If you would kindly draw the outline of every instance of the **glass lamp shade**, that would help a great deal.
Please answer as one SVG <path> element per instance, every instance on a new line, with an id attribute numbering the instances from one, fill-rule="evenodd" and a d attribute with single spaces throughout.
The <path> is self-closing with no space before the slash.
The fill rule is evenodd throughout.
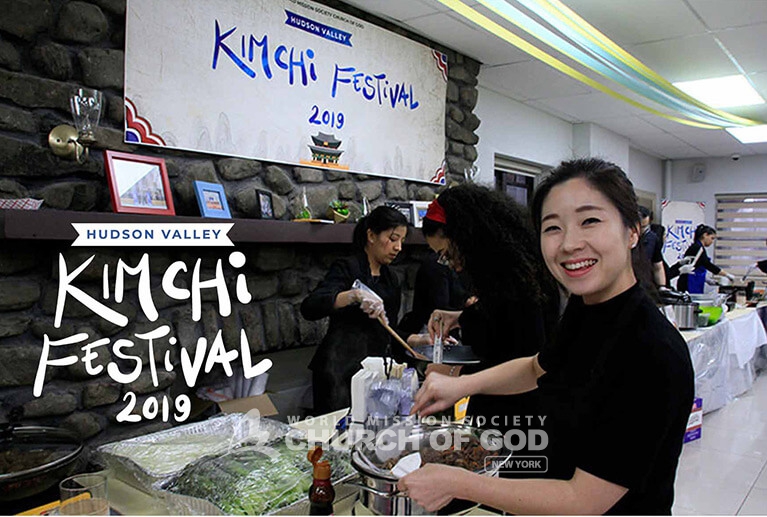
<path id="1" fill-rule="evenodd" d="M 74 90 L 70 98 L 70 105 L 76 128 L 78 132 L 80 142 L 86 145 L 95 142 L 94 130 L 98 125 L 102 107 L 102 93 L 98 90 L 83 88 L 79 88 Z"/>

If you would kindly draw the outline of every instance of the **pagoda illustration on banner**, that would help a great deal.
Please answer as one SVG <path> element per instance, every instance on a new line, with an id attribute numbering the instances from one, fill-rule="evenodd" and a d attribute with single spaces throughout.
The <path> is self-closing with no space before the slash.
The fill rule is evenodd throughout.
<path id="1" fill-rule="evenodd" d="M 319 131 L 316 135 L 311 136 L 313 143 L 308 145 L 312 155 L 312 160 L 300 160 L 300 164 L 311 165 L 348 170 L 349 165 L 342 165 L 338 163 L 341 155 L 344 151 L 339 148 L 343 141 L 336 139 L 334 134 L 327 134 Z"/>

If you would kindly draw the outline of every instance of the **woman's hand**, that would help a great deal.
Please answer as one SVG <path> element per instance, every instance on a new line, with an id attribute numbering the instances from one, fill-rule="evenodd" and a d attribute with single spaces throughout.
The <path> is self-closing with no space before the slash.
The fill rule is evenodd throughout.
<path id="1" fill-rule="evenodd" d="M 437 335 L 441 335 L 444 339 L 452 329 L 460 327 L 458 321 L 462 311 L 449 311 L 436 309 L 432 314 L 429 319 L 427 327 L 432 343 Z"/>
<path id="2" fill-rule="evenodd" d="M 428 345 L 432 345 L 429 334 L 411 334 L 406 340 L 408 344 L 412 347 Z"/>
<path id="3" fill-rule="evenodd" d="M 456 487 L 461 486 L 461 477 L 467 475 L 477 475 L 460 468 L 436 464 L 426 464 L 421 468 L 405 476 L 399 480 L 397 485 L 399 490 L 406 493 L 410 498 L 430 512 L 436 511 L 448 504 L 456 495 L 454 491 Z"/>
<path id="4" fill-rule="evenodd" d="M 426 367 L 425 373 L 427 377 L 432 373 L 437 373 L 451 377 L 455 377 L 459 376 L 462 367 L 457 365 L 441 364 L 437 364 L 431 363 Z"/>
<path id="5" fill-rule="evenodd" d="M 418 413 L 422 416 L 426 416 L 446 409 L 450 407 L 457 401 L 469 394 L 466 389 L 465 384 L 467 377 L 452 377 L 436 373 L 431 373 L 426 379 L 414 398 L 414 405 L 411 410 L 411 414 Z"/>
<path id="6" fill-rule="evenodd" d="M 373 299 L 368 297 L 364 297 L 360 304 L 361 310 L 367 314 L 371 319 L 378 319 L 380 318 L 388 324 L 388 319 L 386 315 L 384 305 L 382 301 Z"/>

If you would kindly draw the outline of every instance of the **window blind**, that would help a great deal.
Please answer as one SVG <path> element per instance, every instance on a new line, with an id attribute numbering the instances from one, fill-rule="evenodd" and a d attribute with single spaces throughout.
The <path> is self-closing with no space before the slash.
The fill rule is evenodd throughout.
<path id="1" fill-rule="evenodd" d="M 720 194 L 716 195 L 717 218 L 716 222 L 717 238 L 715 242 L 714 263 L 720 267 L 733 274 L 739 279 L 746 274 L 750 267 L 758 261 L 767 259 L 767 245 L 765 241 L 767 237 L 767 193 L 751 194 Z M 767 275 L 755 268 L 748 273 L 748 280 L 767 280 Z"/>

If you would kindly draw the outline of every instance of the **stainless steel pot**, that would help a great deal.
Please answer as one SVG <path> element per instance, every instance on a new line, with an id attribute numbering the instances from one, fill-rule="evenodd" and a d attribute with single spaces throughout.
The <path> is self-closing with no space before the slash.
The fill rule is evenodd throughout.
<path id="1" fill-rule="evenodd" d="M 700 313 L 699 304 L 695 302 L 691 302 L 689 303 L 685 303 L 674 305 L 674 315 L 678 328 L 682 330 L 687 330 L 696 329 L 698 326 L 698 314 Z"/>
<path id="2" fill-rule="evenodd" d="M 28 497 L 47 490 L 74 472 L 78 466 L 77 461 L 84 447 L 80 439 L 70 431 L 59 428 L 31 426 L 27 427 L 8 427 L 0 432 L 0 452 L 10 471 L 0 474 L 0 502 L 12 501 Z M 21 461 L 22 467 L 14 468 L 14 461 Z"/>
<path id="3" fill-rule="evenodd" d="M 376 515 L 433 515 L 404 494 L 400 493 L 397 487 L 398 478 L 383 466 L 386 461 L 404 454 L 430 448 L 432 443 L 445 444 L 444 440 L 449 438 L 455 444 L 456 432 L 462 436 L 472 436 L 478 439 L 483 439 L 487 449 L 498 450 L 492 455 L 504 457 L 504 462 L 512 453 L 503 446 L 502 436 L 483 434 L 483 430 L 460 424 L 430 425 L 408 422 L 397 423 L 379 433 L 373 442 L 365 441 L 359 442 L 352 448 L 351 463 L 360 475 L 360 483 L 352 483 L 360 489 L 360 501 L 368 509 Z M 477 505 L 468 501 L 453 501 L 446 513 L 456 513 Z M 474 472 L 485 475 L 495 475 L 497 471 L 483 467 Z"/>

